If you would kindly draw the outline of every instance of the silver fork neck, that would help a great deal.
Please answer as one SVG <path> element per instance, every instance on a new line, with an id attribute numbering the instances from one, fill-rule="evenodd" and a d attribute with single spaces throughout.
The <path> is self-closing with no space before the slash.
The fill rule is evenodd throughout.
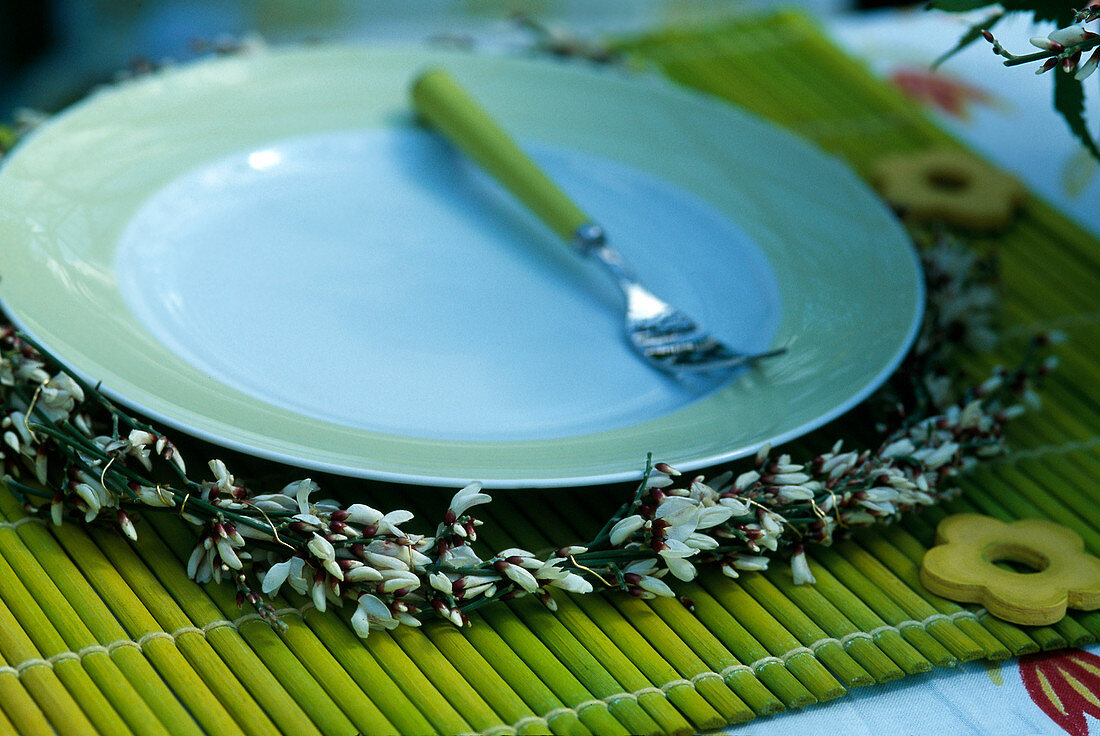
<path id="1" fill-rule="evenodd" d="M 594 222 L 588 222 L 581 225 L 575 230 L 571 243 L 575 247 L 584 255 L 588 255 L 591 250 L 605 245 L 607 240 L 605 232 L 601 226 Z"/>
<path id="2" fill-rule="evenodd" d="M 598 224 L 588 223 L 577 229 L 573 242 L 581 254 L 592 258 L 602 265 L 607 273 L 613 278 L 624 294 L 628 319 L 633 320 L 655 319 L 665 315 L 671 311 L 668 305 L 650 292 L 639 283 L 633 271 L 626 263 L 620 253 L 608 245 L 604 231 Z"/>
<path id="3" fill-rule="evenodd" d="M 606 234 L 602 227 L 598 224 L 589 222 L 578 227 L 572 240 L 572 244 L 582 255 L 593 258 L 604 266 L 624 290 L 630 285 L 637 282 L 637 277 L 618 252 L 608 245 Z"/>

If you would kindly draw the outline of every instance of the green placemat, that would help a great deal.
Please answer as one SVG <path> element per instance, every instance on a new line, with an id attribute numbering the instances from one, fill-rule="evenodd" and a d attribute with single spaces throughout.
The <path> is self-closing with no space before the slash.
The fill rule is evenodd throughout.
<path id="1" fill-rule="evenodd" d="M 191 534 L 173 518 L 148 518 L 135 545 L 110 532 L 53 527 L 26 515 L 6 492 L 0 499 L 0 733 L 273 733 L 556 733 L 585 734 L 690 733 L 839 697 L 849 689 L 978 658 L 998 658 L 1095 641 L 1100 634 L 1100 613 L 1074 613 L 1053 627 L 1018 628 L 930 595 L 917 584 L 917 564 L 943 514 L 976 510 L 1002 518 L 1045 517 L 1078 530 L 1092 553 L 1100 555 L 1100 442 L 1100 371 L 1085 347 L 1100 342 L 1100 313 L 1093 285 L 1100 273 L 1097 241 L 1033 198 L 1010 231 L 997 238 L 1007 339 L 1004 353 L 971 358 L 976 375 L 1016 353 L 1012 337 L 1057 327 L 1070 335 L 1059 368 L 1044 389 L 1045 408 L 1012 423 L 1011 455 L 969 477 L 959 500 L 906 523 L 811 553 L 817 585 L 796 587 L 783 566 L 734 581 L 712 572 L 677 590 L 695 603 L 694 613 L 670 598 L 644 601 L 619 595 L 558 598 L 556 614 L 529 598 L 487 607 L 462 631 L 440 623 L 357 638 L 342 615 L 319 614 L 300 599 L 286 602 L 284 634 L 238 609 L 230 588 L 192 583 L 185 574 Z M 779 15 L 703 31 L 669 31 L 626 42 L 622 48 L 664 70 L 672 78 L 755 110 L 847 159 L 862 174 L 882 153 L 952 142 L 910 104 L 832 46 L 801 16 Z M 598 526 L 604 512 L 589 495 L 529 494 L 510 498 L 498 493 L 485 527 L 489 544 L 500 548 L 518 539 L 527 547 L 585 536 L 577 529 Z M 427 495 L 413 500 L 434 508 L 446 502 Z M 824 433 L 844 436 L 843 419 Z M 381 488 L 376 506 L 388 507 Z"/>

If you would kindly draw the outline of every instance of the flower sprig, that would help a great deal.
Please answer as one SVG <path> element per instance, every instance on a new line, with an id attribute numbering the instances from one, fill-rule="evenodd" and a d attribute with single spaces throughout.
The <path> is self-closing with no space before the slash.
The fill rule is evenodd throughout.
<path id="1" fill-rule="evenodd" d="M 1074 74 L 1075 80 L 1082 81 L 1092 75 L 1100 64 L 1100 35 L 1085 28 L 1083 24 L 1100 17 L 1100 4 L 1090 6 L 1078 12 L 1074 24 L 1055 30 L 1046 36 L 1032 37 L 1029 42 L 1041 51 L 1023 55 L 1017 55 L 1007 51 L 989 30 L 983 28 L 982 36 L 990 43 L 995 54 L 1005 57 L 1004 66 L 1015 66 L 1036 61 L 1042 61 L 1035 73 L 1040 75 L 1059 66 L 1064 72 Z M 1084 63 L 1080 63 L 1083 55 L 1089 51 L 1093 52 Z"/>
<path id="2" fill-rule="evenodd" d="M 932 66 L 938 66 L 959 51 L 982 38 L 991 44 L 994 53 L 1004 58 L 1005 66 L 1016 66 L 1032 62 L 1040 62 L 1036 69 L 1038 75 L 1060 67 L 1065 73 L 1053 75 L 1053 108 L 1065 121 L 1070 131 L 1094 158 L 1100 161 L 1100 148 L 1085 116 L 1085 96 L 1082 81 L 1092 75 L 1100 65 L 1100 37 L 1084 26 L 1100 17 L 1100 3 L 1093 2 L 1078 10 L 1054 0 L 1015 0 L 1011 3 L 1001 3 L 995 0 L 931 0 L 930 7 L 950 12 L 970 12 L 986 6 L 991 12 L 967 30 L 953 48 L 940 56 Z M 1058 28 L 1046 36 L 1032 37 L 1031 42 L 1039 51 L 1028 54 L 1015 54 L 1008 51 L 989 29 L 1009 15 L 1026 14 L 1034 23 L 1052 23 Z"/>
<path id="3" fill-rule="evenodd" d="M 845 450 L 841 442 L 803 462 L 762 448 L 748 469 L 711 478 L 684 475 L 665 463 L 648 464 L 635 492 L 592 539 L 539 554 L 515 547 L 487 554 L 478 548 L 477 508 L 492 501 L 477 482 L 458 490 L 429 535 L 406 530 L 414 514 L 319 498 L 320 485 L 306 477 L 266 491 L 239 480 L 220 459 L 209 460 L 202 480 L 189 471 L 178 445 L 158 429 L 119 409 L 95 388 L 60 371 L 56 360 L 9 325 L 0 325 L 0 458 L 6 483 L 28 506 L 61 525 L 65 520 L 109 525 L 133 540 L 142 514 L 176 513 L 194 528 L 197 539 L 186 570 L 195 581 L 234 584 L 239 605 L 249 605 L 277 626 L 272 599 L 286 588 L 308 598 L 317 610 L 352 603 L 351 625 L 360 636 L 437 617 L 464 626 L 471 611 L 492 602 L 531 594 L 554 608 L 554 589 L 579 594 L 613 589 L 644 598 L 675 595 L 673 580 L 693 580 L 701 566 L 714 565 L 730 576 L 766 568 L 773 559 L 789 559 L 796 583 L 814 580 L 805 556 L 806 544 L 826 544 L 855 528 L 885 523 L 952 495 L 955 475 L 1002 451 L 1003 427 L 1033 399 L 1032 383 L 1051 367 L 1036 344 L 1016 370 L 997 370 L 991 378 L 956 395 L 943 373 L 943 355 L 966 341 L 988 341 L 991 300 L 986 263 L 938 235 L 924 249 L 931 296 L 922 334 L 905 367 L 875 400 L 890 407 L 889 421 L 876 428 L 880 440 L 873 449 Z"/>

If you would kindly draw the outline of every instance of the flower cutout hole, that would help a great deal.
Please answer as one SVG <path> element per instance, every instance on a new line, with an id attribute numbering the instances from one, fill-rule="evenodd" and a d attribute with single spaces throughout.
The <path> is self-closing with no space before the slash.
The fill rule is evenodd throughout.
<path id="1" fill-rule="evenodd" d="M 935 189 L 945 192 L 960 192 L 972 185 L 972 180 L 955 170 L 941 169 L 935 169 L 928 172 L 927 179 L 929 186 Z"/>
<path id="2" fill-rule="evenodd" d="M 1050 561 L 1046 555 L 1028 546 L 1011 543 L 990 546 L 986 552 L 986 557 L 989 562 L 1003 569 L 1022 574 L 1032 574 L 1041 572 L 1049 567 Z"/>

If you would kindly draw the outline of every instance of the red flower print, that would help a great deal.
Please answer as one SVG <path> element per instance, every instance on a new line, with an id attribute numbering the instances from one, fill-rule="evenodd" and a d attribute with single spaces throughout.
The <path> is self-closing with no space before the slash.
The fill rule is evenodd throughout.
<path id="1" fill-rule="evenodd" d="M 933 72 L 923 69 L 898 68 L 890 74 L 890 81 L 905 94 L 916 101 L 931 105 L 952 116 L 962 119 L 967 119 L 969 106 L 974 103 L 992 106 L 994 98 L 987 92 L 941 72 Z"/>
<path id="2" fill-rule="evenodd" d="M 1066 649 L 1058 652 L 1030 655 L 1019 658 L 1019 669 L 1023 683 L 1033 702 L 1068 734 L 1072 736 L 1088 736 L 1089 730 L 1085 717 L 1085 713 L 1100 719 L 1100 657 L 1079 649 Z"/>

